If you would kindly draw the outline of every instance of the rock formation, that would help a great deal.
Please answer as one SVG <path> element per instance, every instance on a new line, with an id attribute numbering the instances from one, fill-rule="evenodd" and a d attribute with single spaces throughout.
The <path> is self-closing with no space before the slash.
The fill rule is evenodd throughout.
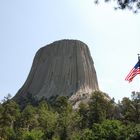
<path id="1" fill-rule="evenodd" d="M 93 60 L 92 59 L 87 45 L 80 41 L 76 40 L 60 40 L 39 49 L 35 56 L 30 73 L 25 83 L 15 96 L 16 99 L 21 98 L 27 96 L 30 92 L 33 96 L 39 100 L 43 97 L 49 99 L 50 97 L 59 95 L 62 96 L 67 96 L 72 100 L 77 100 L 75 99 L 87 96 L 86 97 L 90 95 L 92 91 L 99 90 L 96 73 L 94 66 Z"/>

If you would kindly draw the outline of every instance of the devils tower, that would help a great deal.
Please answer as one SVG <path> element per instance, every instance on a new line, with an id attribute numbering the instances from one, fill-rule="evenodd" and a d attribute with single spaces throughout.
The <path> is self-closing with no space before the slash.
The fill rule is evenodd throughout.
<path id="1" fill-rule="evenodd" d="M 71 99 L 78 98 L 82 96 L 87 96 L 91 94 L 91 92 L 96 91 L 94 90 L 99 90 L 98 83 L 93 61 L 89 51 L 88 46 L 84 43 L 80 41 L 76 40 L 61 40 L 52 43 L 43 47 L 38 50 L 36 54 L 29 74 L 24 84 L 18 92 L 15 97 L 17 99 L 27 96 L 29 93 L 37 99 L 45 98 L 49 99 L 50 97 L 59 95 L 62 96 L 67 96 Z"/>

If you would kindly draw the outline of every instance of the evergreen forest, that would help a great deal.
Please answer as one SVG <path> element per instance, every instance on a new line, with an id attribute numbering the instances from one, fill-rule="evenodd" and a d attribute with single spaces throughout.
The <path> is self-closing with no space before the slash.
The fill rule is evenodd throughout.
<path id="1" fill-rule="evenodd" d="M 3 100 L 0 104 L 0 140 L 140 140 L 140 92 L 132 92 L 131 98 L 124 97 L 124 98 L 116 104 L 114 99 L 109 99 L 111 100 L 106 99 L 102 92 L 96 90 L 92 95 L 91 100 L 87 103 L 80 103 L 78 109 L 73 109 L 71 104 L 68 99 L 68 97 L 63 96 L 59 96 L 50 100 L 41 99 L 40 101 L 36 101 L 32 96 L 27 97 L 19 102 L 15 102 L 9 95 L 3 99 Z"/>

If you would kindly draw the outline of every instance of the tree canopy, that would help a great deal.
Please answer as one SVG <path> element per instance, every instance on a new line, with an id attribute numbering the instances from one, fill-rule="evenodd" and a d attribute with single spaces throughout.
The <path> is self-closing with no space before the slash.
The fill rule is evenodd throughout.
<path id="1" fill-rule="evenodd" d="M 6 97 L 0 105 L 0 140 L 122 140 L 126 139 L 131 140 L 138 140 L 140 137 L 140 92 L 133 92 L 131 99 L 124 97 L 119 103 L 115 103 L 114 100 L 110 100 L 105 97 L 103 93 L 97 91 L 93 93 L 93 95 L 88 103 L 81 102 L 79 106 L 75 111 L 72 106 L 67 97 L 62 96 L 60 97 L 58 96 L 52 103 L 44 99 L 39 101 L 35 105 L 34 102 L 28 102 L 24 107 L 17 103 L 12 99 L 10 99 L 10 96 Z M 28 97 L 27 98 L 31 101 L 31 98 Z M 28 99 L 25 100 L 28 101 Z"/>
<path id="2" fill-rule="evenodd" d="M 140 0 L 103 0 L 106 2 L 112 2 L 116 3 L 114 8 L 117 9 L 122 9 L 120 10 L 128 9 L 134 12 L 135 13 L 139 12 L 140 8 Z M 96 5 L 97 4 L 101 2 L 101 0 L 96 0 L 94 1 Z"/>

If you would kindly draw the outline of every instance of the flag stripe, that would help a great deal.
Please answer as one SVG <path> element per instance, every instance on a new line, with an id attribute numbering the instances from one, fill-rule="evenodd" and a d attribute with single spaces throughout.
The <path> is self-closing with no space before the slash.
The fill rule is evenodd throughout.
<path id="1" fill-rule="evenodd" d="M 140 74 L 140 60 L 139 60 L 134 67 L 129 73 L 126 77 L 125 80 L 129 81 L 130 83 L 132 81 L 134 77 L 138 74 Z"/>
<path id="2" fill-rule="evenodd" d="M 130 72 L 126 78 L 126 80 L 130 78 L 131 77 L 135 76 L 140 73 L 140 69 L 135 69 L 131 72 Z"/>
<path id="3" fill-rule="evenodd" d="M 137 74 L 140 74 L 140 69 L 136 69 L 138 70 L 133 70 L 135 71 L 131 72 L 131 74 L 129 74 L 126 78 L 126 80 L 128 80 L 135 77 Z"/>

